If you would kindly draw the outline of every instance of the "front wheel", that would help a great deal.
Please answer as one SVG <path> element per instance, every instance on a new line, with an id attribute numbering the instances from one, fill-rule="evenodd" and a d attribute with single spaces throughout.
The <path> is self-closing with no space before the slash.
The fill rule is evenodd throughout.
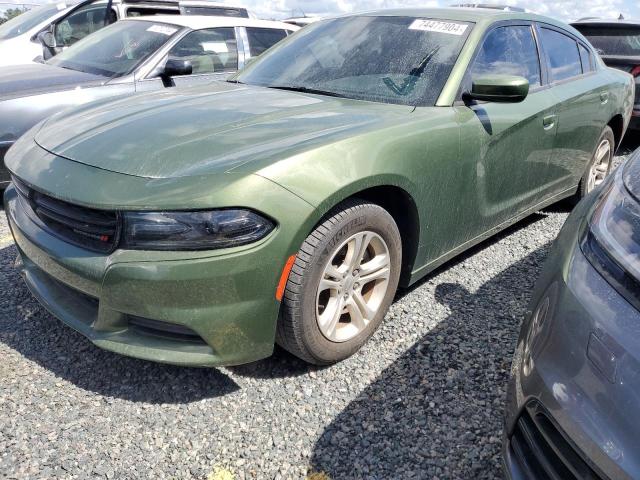
<path id="1" fill-rule="evenodd" d="M 580 182 L 576 200 L 580 200 L 596 188 L 602 184 L 611 171 L 615 149 L 615 139 L 614 134 L 611 128 L 607 126 L 602 133 L 595 151 L 589 164 L 588 168 Z"/>
<path id="2" fill-rule="evenodd" d="M 370 338 L 382 321 L 394 297 L 399 281 L 402 252 L 400 233 L 391 215 L 380 206 L 362 201 L 349 201 L 338 208 L 308 236 L 298 253 L 287 282 L 278 327 L 277 342 L 293 354 L 311 363 L 323 365 L 335 363 L 352 355 Z"/>

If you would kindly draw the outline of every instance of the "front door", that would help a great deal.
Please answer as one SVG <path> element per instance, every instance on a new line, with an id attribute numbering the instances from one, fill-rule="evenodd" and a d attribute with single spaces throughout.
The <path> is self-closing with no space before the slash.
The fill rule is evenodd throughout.
<path id="1" fill-rule="evenodd" d="M 476 204 L 472 207 L 476 213 L 469 228 L 469 240 L 506 222 L 538 203 L 547 195 L 548 163 L 553 148 L 557 125 L 555 100 L 545 87 L 544 71 L 541 67 L 539 51 L 532 24 L 502 24 L 488 33 L 470 66 L 466 79 L 463 84 L 463 91 L 469 91 L 474 78 L 486 75 L 518 75 L 530 81 L 530 93 L 522 103 L 495 103 L 464 100 L 465 105 L 457 107 L 461 130 L 461 157 L 474 159 L 476 170 Z"/>

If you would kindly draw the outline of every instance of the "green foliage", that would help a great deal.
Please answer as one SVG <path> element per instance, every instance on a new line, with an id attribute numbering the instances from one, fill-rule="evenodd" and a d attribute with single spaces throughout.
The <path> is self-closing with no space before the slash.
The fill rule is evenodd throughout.
<path id="1" fill-rule="evenodd" d="M 8 8 L 3 14 L 0 18 L 0 24 L 2 24 L 11 19 L 25 12 L 26 10 L 22 8 Z"/>

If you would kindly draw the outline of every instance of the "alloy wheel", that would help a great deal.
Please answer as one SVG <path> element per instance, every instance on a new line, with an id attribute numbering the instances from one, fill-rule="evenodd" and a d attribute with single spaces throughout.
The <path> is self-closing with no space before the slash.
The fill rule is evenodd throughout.
<path id="1" fill-rule="evenodd" d="M 318 287 L 316 303 L 316 317 L 319 329 L 328 340 L 335 342 L 346 342 L 361 333 L 374 318 L 382 304 L 390 284 L 390 255 L 387 245 L 380 235 L 370 231 L 363 231 L 352 235 L 334 251 L 325 267 Z"/>
<path id="2" fill-rule="evenodd" d="M 590 192 L 603 183 L 607 175 L 608 175 L 611 162 L 612 152 L 612 146 L 609 139 L 605 138 L 601 143 L 596 151 L 595 159 L 589 173 L 587 188 L 587 192 Z"/>

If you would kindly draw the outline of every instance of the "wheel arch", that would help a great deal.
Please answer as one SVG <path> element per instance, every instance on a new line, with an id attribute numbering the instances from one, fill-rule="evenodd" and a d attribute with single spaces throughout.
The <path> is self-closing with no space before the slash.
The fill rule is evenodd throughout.
<path id="1" fill-rule="evenodd" d="M 400 232 L 402 243 L 402 263 L 400 281 L 400 286 L 408 286 L 419 249 L 421 220 L 419 211 L 414 196 L 411 192 L 413 186 L 409 180 L 396 178 L 391 179 L 385 177 L 385 181 L 376 181 L 369 179 L 348 186 L 335 193 L 321 203 L 316 210 L 317 214 L 309 225 L 304 227 L 305 231 L 301 236 L 303 240 L 341 204 L 350 199 L 361 199 L 378 205 L 388 211 L 396 223 Z"/>
<path id="2" fill-rule="evenodd" d="M 620 114 L 615 114 L 612 118 L 607 124 L 612 130 L 614 134 L 615 144 L 615 150 L 616 152 L 622 142 L 624 131 L 624 117 Z"/>

